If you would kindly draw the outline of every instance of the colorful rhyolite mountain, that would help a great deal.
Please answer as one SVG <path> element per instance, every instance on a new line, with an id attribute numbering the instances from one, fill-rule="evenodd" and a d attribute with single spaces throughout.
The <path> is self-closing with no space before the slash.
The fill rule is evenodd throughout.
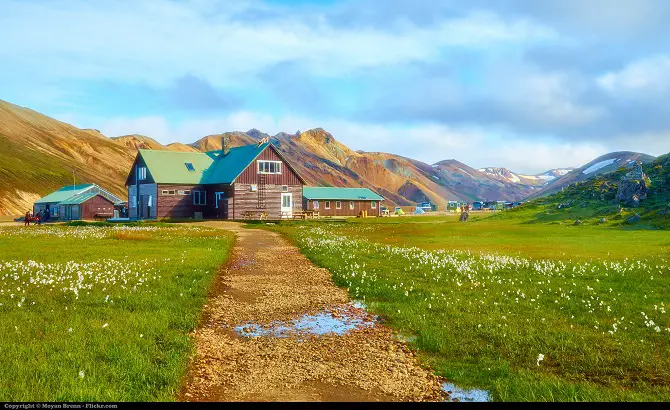
<path id="1" fill-rule="evenodd" d="M 174 143 L 165 146 L 147 136 L 131 135 L 109 138 L 96 130 L 80 129 L 31 110 L 0 100 L 0 215 L 15 215 L 25 213 L 36 199 L 73 181 L 73 172 L 78 183 L 90 182 L 98 184 L 125 198 L 124 180 L 138 149 L 189 151 L 205 151 L 221 149 L 223 137 L 227 138 L 231 146 L 251 144 L 267 136 L 297 169 L 310 185 L 370 187 L 385 197 L 387 205 L 409 205 L 423 201 L 430 201 L 442 206 L 449 200 L 521 200 L 540 191 L 577 171 L 560 176 L 566 170 L 554 170 L 535 176 L 525 176 L 500 168 L 474 169 L 455 160 L 445 160 L 432 165 L 408 158 L 388 153 L 355 151 L 340 143 L 328 132 L 319 128 L 294 134 L 280 133 L 272 137 L 257 130 L 209 135 L 191 144 Z"/>

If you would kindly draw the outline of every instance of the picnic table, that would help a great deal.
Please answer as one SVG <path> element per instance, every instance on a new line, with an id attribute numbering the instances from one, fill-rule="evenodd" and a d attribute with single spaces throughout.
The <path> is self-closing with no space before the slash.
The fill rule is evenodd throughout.
<path id="1" fill-rule="evenodd" d="M 319 211 L 315 210 L 306 210 L 302 212 L 305 214 L 306 218 L 312 218 L 319 217 Z"/>
<path id="2" fill-rule="evenodd" d="M 254 219 L 258 218 L 260 220 L 266 220 L 268 215 L 269 214 L 265 211 L 259 210 L 248 210 L 243 212 L 243 219 L 246 220 Z"/>
<path id="3" fill-rule="evenodd" d="M 283 219 L 299 219 L 304 220 L 307 218 L 307 214 L 308 213 L 299 211 L 295 212 L 289 212 L 283 211 L 285 212 L 280 212 L 280 218 Z"/>

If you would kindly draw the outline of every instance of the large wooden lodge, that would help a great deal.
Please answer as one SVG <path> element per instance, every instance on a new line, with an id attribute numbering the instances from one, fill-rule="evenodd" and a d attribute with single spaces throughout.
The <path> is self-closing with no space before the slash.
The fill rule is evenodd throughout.
<path id="1" fill-rule="evenodd" d="M 302 190 L 305 182 L 291 165 L 269 141 L 263 140 L 256 144 L 227 149 L 227 143 L 224 139 L 223 149 L 204 153 L 149 150 L 139 150 L 127 179 L 130 219 L 150 219 L 163 218 L 186 219 L 243 219 L 246 211 L 264 211 L 271 220 L 302 211 Z"/>

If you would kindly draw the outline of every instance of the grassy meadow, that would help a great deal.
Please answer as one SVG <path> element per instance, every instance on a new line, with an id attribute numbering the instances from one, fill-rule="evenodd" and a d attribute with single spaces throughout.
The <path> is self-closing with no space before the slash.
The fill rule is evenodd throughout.
<path id="1" fill-rule="evenodd" d="M 227 257 L 234 238 L 221 230 L 163 224 L 132 226 L 62 226 L 0 227 L 0 380 L 0 401 L 173 401 L 185 373 L 192 346 L 190 333 L 195 327 L 216 269 Z"/>
<path id="2" fill-rule="evenodd" d="M 290 237 L 313 262 L 332 271 L 336 284 L 347 288 L 353 298 L 364 300 L 370 310 L 381 316 L 416 348 L 422 361 L 458 385 L 489 389 L 495 401 L 616 401 L 621 400 L 670 401 L 670 233 L 660 230 L 625 230 L 606 225 L 587 224 L 576 226 L 567 221 L 539 223 L 522 213 L 504 212 L 492 216 L 474 215 L 468 223 L 459 223 L 456 217 L 414 217 L 357 219 L 339 223 L 310 222 L 278 224 L 271 228 Z"/>

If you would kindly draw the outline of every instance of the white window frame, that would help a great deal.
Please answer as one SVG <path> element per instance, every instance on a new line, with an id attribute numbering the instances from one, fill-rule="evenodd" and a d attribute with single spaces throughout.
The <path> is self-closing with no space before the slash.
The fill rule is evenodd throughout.
<path id="1" fill-rule="evenodd" d="M 194 190 L 193 192 L 192 190 L 193 198 L 193 204 L 197 206 L 203 206 L 207 205 L 206 201 L 207 201 L 206 195 L 206 191 L 202 190 Z M 197 198 L 198 200 L 195 199 Z"/>
<path id="2" fill-rule="evenodd" d="M 147 176 L 147 168 L 138 166 L 137 170 L 138 176 L 138 180 L 145 180 L 147 179 L 146 174 Z"/>
<path id="3" fill-rule="evenodd" d="M 349 209 L 351 210 L 355 209 L 355 206 L 354 201 L 349 201 Z"/>
<path id="4" fill-rule="evenodd" d="M 377 207 L 376 201 L 372 201 L 370 202 L 371 206 L 371 209 L 376 209 Z"/>
<path id="5" fill-rule="evenodd" d="M 331 209 L 330 206 L 331 201 L 325 201 L 325 209 Z"/>
<path id="6" fill-rule="evenodd" d="M 335 201 L 336 209 L 341 209 L 341 201 Z"/>
<path id="7" fill-rule="evenodd" d="M 282 161 L 258 160 L 257 163 L 257 174 L 282 174 Z M 272 169 L 274 164 L 274 171 Z"/>
<path id="8" fill-rule="evenodd" d="M 162 190 L 161 194 L 164 195 L 168 195 L 168 190 Z"/>
<path id="9" fill-rule="evenodd" d="M 314 200 L 312 201 L 313 205 L 313 209 L 319 209 L 319 202 L 318 200 Z"/>
<path id="10" fill-rule="evenodd" d="M 192 191 L 190 190 L 184 190 L 182 194 L 185 195 L 191 195 L 192 193 Z"/>

